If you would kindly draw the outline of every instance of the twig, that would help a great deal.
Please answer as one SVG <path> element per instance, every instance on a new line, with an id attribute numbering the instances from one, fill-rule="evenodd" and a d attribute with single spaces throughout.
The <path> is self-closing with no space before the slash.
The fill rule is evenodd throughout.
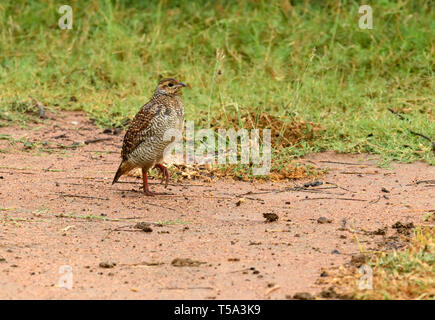
<path id="1" fill-rule="evenodd" d="M 429 141 L 430 143 L 431 141 L 433 151 L 435 151 L 435 142 L 433 141 L 428 137 L 422 134 L 415 132 L 411 130 L 410 131 L 411 133 L 415 135 L 419 136 Z"/>
<path id="2" fill-rule="evenodd" d="M 435 180 L 420 180 L 415 183 L 416 184 L 426 183 L 429 184 L 435 184 Z"/>
<path id="3" fill-rule="evenodd" d="M 429 141 L 432 145 L 432 149 L 435 153 L 435 142 L 433 141 L 428 137 L 420 133 L 418 133 L 409 129 L 408 130 L 409 132 L 414 135 L 419 136 Z M 404 117 L 400 114 L 392 109 L 388 108 L 388 110 L 397 116 L 402 120 L 405 120 L 405 117 Z"/>
<path id="4" fill-rule="evenodd" d="M 88 152 L 103 153 L 119 153 L 119 151 L 112 151 L 108 150 L 110 151 L 102 150 L 84 150 L 84 152 Z"/>
<path id="5" fill-rule="evenodd" d="M 307 188 L 307 190 L 324 190 L 337 189 L 338 187 L 339 186 L 335 185 L 331 187 L 321 187 L 311 188 Z"/>
<path id="6" fill-rule="evenodd" d="M 153 206 L 160 208 L 162 208 L 173 211 L 177 211 L 175 209 L 168 207 L 163 206 L 159 204 L 155 204 L 148 202 L 144 204 L 148 205 Z"/>
<path id="7" fill-rule="evenodd" d="M 379 172 L 353 172 L 347 171 L 343 171 L 339 173 L 344 174 L 362 174 L 360 175 L 367 174 L 365 175 L 372 174 L 379 174 Z"/>
<path id="8" fill-rule="evenodd" d="M 335 161 L 321 160 L 318 162 L 327 163 L 339 164 L 350 165 L 365 165 L 367 164 L 357 163 L 341 162 Z"/>
<path id="9" fill-rule="evenodd" d="M 268 296 L 273 292 L 281 288 L 279 285 L 276 285 L 272 287 L 265 291 L 265 296 Z"/>
<path id="10" fill-rule="evenodd" d="M 245 197 L 247 199 L 255 201 L 258 201 L 264 204 L 266 202 L 264 200 L 259 198 Z"/>
<path id="11" fill-rule="evenodd" d="M 378 195 L 378 198 L 376 200 L 372 200 L 368 203 L 373 204 L 374 204 L 378 202 L 381 198 L 382 197 Z"/>
<path id="12" fill-rule="evenodd" d="M 435 142 L 433 141 L 428 137 L 422 134 L 415 132 L 411 130 L 410 131 L 411 133 L 415 135 L 419 136 L 427 140 L 432 144 L 432 148 L 435 153 Z"/>
<path id="13" fill-rule="evenodd" d="M 406 118 L 396 111 L 390 108 L 388 108 L 389 111 L 397 116 L 402 120 L 405 120 Z"/>
<path id="14" fill-rule="evenodd" d="M 310 190 L 311 189 L 302 189 L 300 190 L 294 190 L 297 191 L 302 192 L 315 193 L 320 194 L 324 193 L 322 194 L 340 195 L 345 195 L 345 193 L 337 193 L 321 191 L 318 191 L 314 189 Z"/>
<path id="15" fill-rule="evenodd" d="M 85 140 L 84 143 L 84 144 L 88 145 L 89 144 L 96 143 L 100 142 L 105 141 L 113 140 L 113 138 L 100 138 L 98 139 Z M 94 150 L 93 152 L 95 152 Z"/>
<path id="16" fill-rule="evenodd" d="M 357 201 L 367 201 L 369 200 L 362 199 L 346 198 L 332 198 L 323 197 L 319 198 L 307 198 L 301 199 L 301 201 L 314 200 L 334 200 L 332 199 L 340 200 Z"/>
<path id="17" fill-rule="evenodd" d="M 106 200 L 109 200 L 109 198 L 104 198 L 91 196 L 83 195 L 67 194 L 60 192 L 59 193 L 60 195 L 66 197 L 84 198 L 89 199 Z"/>
<path id="18" fill-rule="evenodd" d="M 236 270 L 228 272 L 229 273 L 234 273 L 248 271 L 252 270 L 249 268 L 246 268 L 244 269 Z"/>
<path id="19" fill-rule="evenodd" d="M 350 191 L 352 190 L 347 189 L 336 184 L 331 182 L 325 182 L 325 184 L 330 184 L 335 186 L 346 191 L 350 192 L 355 193 L 355 191 Z"/>

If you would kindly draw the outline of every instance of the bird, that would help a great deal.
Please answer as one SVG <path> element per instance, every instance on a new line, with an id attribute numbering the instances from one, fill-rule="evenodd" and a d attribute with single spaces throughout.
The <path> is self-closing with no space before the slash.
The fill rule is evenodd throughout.
<path id="1" fill-rule="evenodd" d="M 142 168 L 143 190 L 146 196 L 153 196 L 158 194 L 149 190 L 147 173 L 149 169 L 154 168 L 159 169 L 162 175 L 162 183 L 167 187 L 169 180 L 169 173 L 167 168 L 163 164 L 163 157 L 165 148 L 174 140 L 167 140 L 164 134 L 169 130 L 173 129 L 182 131 L 184 124 L 184 107 L 181 97 L 181 89 L 187 86 L 185 84 L 173 78 L 166 78 L 159 81 L 153 96 L 150 101 L 143 105 L 132 121 L 124 136 L 121 154 L 122 160 L 113 180 L 112 185 L 118 181 L 121 176 L 136 168 Z"/>

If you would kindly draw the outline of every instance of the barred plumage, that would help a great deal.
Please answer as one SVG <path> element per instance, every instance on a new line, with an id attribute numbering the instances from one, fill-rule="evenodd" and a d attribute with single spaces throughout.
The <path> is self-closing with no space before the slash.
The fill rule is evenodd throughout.
<path id="1" fill-rule="evenodd" d="M 155 195 L 149 191 L 147 180 L 147 172 L 150 168 L 157 167 L 162 173 L 166 186 L 169 180 L 169 174 L 167 168 L 162 165 L 164 149 L 172 142 L 164 139 L 165 132 L 172 129 L 182 130 L 184 121 L 184 106 L 179 95 L 181 88 L 186 86 L 182 83 L 172 78 L 168 78 L 160 81 L 151 100 L 142 107 L 136 115 L 131 124 L 124 137 L 123 145 L 121 153 L 122 161 L 114 178 L 113 183 L 117 182 L 120 177 L 135 168 L 142 168 L 144 189 L 145 194 L 150 195 Z"/>

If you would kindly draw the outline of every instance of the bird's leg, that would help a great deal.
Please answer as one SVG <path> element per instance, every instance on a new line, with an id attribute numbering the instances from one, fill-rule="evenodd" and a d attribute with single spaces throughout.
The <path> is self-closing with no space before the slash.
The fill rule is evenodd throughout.
<path id="1" fill-rule="evenodd" d="M 165 174 L 164 169 L 157 164 L 153 167 L 159 169 L 159 171 L 160 171 L 162 175 L 161 184 L 163 184 L 165 180 L 165 176 L 166 178 Z"/>
<path id="2" fill-rule="evenodd" d="M 165 188 L 166 188 L 169 182 L 169 172 L 167 168 L 161 164 L 157 164 L 154 166 L 160 170 L 162 174 L 162 178 L 161 183 L 165 182 Z"/>
<path id="3" fill-rule="evenodd" d="M 154 196 L 155 194 L 149 190 L 147 175 L 147 170 L 143 168 L 142 169 L 143 186 L 144 192 L 147 196 Z"/>

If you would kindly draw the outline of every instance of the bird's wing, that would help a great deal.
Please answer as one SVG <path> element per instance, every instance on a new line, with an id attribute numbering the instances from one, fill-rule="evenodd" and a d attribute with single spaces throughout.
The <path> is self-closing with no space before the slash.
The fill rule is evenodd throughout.
<path id="1" fill-rule="evenodd" d="M 122 159 L 126 160 L 129 154 L 135 150 L 137 146 L 141 143 L 146 133 L 147 128 L 149 128 L 152 121 L 158 113 L 160 113 L 164 107 L 161 101 L 152 100 L 144 105 L 139 111 L 136 115 L 131 124 L 124 137 L 123 145 L 121 153 Z"/>

